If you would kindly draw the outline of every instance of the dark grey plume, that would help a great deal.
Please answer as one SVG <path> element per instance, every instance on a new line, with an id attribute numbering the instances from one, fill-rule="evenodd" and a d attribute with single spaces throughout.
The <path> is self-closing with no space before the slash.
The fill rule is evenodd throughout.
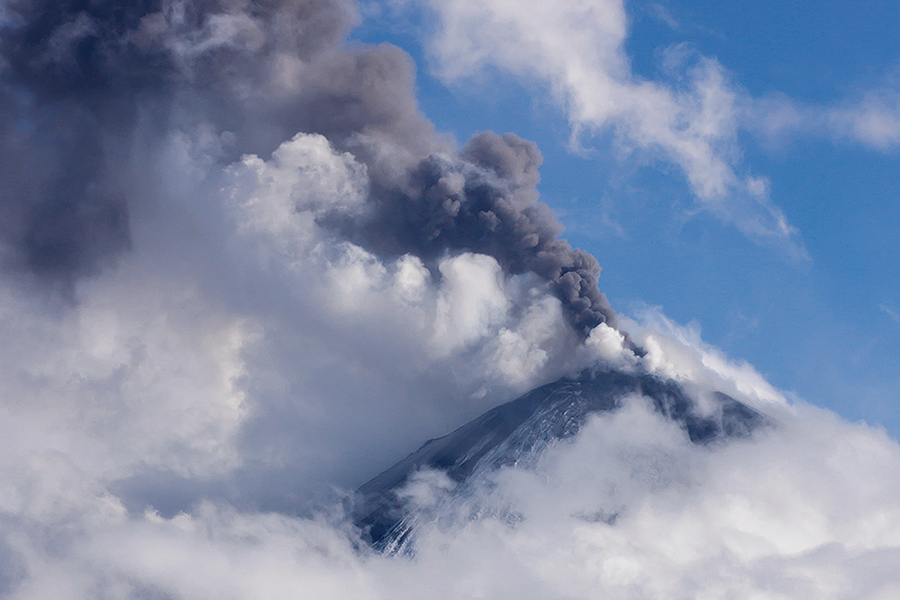
<path id="1" fill-rule="evenodd" d="M 130 155 L 138 138 L 143 156 L 151 146 L 162 144 L 168 134 L 210 124 L 217 133 L 229 132 L 228 161 L 246 152 L 267 153 L 299 130 L 311 130 L 319 123 L 341 119 L 340 107 L 366 103 L 355 101 L 386 68 L 384 62 L 407 64 L 393 55 L 379 61 L 381 52 L 353 72 L 360 89 L 335 89 L 330 102 L 321 102 L 321 88 L 336 80 L 333 54 L 355 19 L 354 8 L 341 0 L 176 1 L 162 0 L 110 1 L 97 0 L 10 0 L 4 7 L 4 21 L 0 29 L 0 189 L 0 254 L 5 268 L 30 273 L 70 290 L 77 278 L 94 273 L 130 246 L 130 217 L 137 196 L 132 174 L 143 167 Z M 271 81 L 284 55 L 313 64 L 295 86 L 300 92 L 276 94 Z M 382 92 L 389 97 L 394 80 L 387 77 Z M 355 108 L 362 122 L 366 111 Z"/>
<path id="2" fill-rule="evenodd" d="M 108 149 L 116 132 L 129 128 L 135 116 L 135 103 L 123 93 L 124 81 L 111 82 L 119 31 L 135 20 L 133 12 L 141 10 L 140 3 L 134 3 L 131 10 L 111 11 L 108 4 L 79 2 L 10 2 L 6 10 L 9 21 L 0 31 L 0 47 L 2 51 L 0 99 L 0 177 L 5 182 L 0 191 L 0 216 L 4 224 L 0 236 L 6 268 L 26 271 L 69 287 L 75 278 L 95 272 L 104 260 L 130 247 L 128 206 L 118 173 L 122 165 Z M 127 69 L 130 92 L 143 73 Z"/>
<path id="3" fill-rule="evenodd" d="M 348 46 L 343 42 L 356 17 L 349 0 L 152 0 L 128 1 L 78 0 L 11 0 L 6 7 L 7 22 L 0 30 L 2 84 L 0 88 L 0 176 L 6 184 L 0 190 L 0 257 L 9 266 L 71 287 L 79 277 L 93 273 L 130 247 L 131 216 L 139 195 L 133 174 L 145 169 L 132 154 L 136 143 L 145 157 L 171 133 L 203 125 L 225 136 L 219 159 L 223 165 L 248 152 L 265 157 L 297 132 L 321 133 L 340 151 L 349 151 L 366 164 L 371 180 L 371 210 L 365 220 L 334 215 L 323 222 L 377 253 L 397 256 L 411 252 L 430 262 L 446 254 L 470 251 L 492 255 L 509 275 L 532 273 L 547 281 L 574 328 L 583 335 L 602 322 L 615 327 L 615 313 L 597 287 L 600 268 L 596 260 L 560 239 L 561 228 L 537 194 L 541 157 L 535 145 L 512 134 L 481 133 L 454 152 L 417 109 L 413 65 L 406 53 L 392 46 Z"/>
<path id="4" fill-rule="evenodd" d="M 546 280 L 562 302 L 572 326 L 584 336 L 601 322 L 616 327 L 616 316 L 605 296 L 597 289 L 600 267 L 594 256 L 573 248 L 559 237 L 562 229 L 547 206 L 539 201 L 537 189 L 541 156 L 535 144 L 510 133 L 502 135 L 486 132 L 474 136 L 456 155 L 430 155 L 412 169 L 407 180 L 387 186 L 377 181 L 373 193 L 374 211 L 362 221 L 341 225 L 362 243 L 379 251 L 395 255 L 412 253 L 430 261 L 448 253 L 470 251 L 491 255 L 510 274 L 533 273 Z"/>

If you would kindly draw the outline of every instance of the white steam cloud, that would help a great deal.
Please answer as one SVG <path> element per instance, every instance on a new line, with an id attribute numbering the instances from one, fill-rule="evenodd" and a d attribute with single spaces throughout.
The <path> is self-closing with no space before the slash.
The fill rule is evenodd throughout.
<path id="1" fill-rule="evenodd" d="M 634 397 L 621 410 L 593 418 L 576 438 L 550 448 L 532 470 L 505 468 L 495 474 L 481 492 L 420 531 L 414 556 L 387 556 L 358 550 L 355 534 L 337 510 L 308 517 L 236 507 L 220 498 L 200 501 L 189 510 L 166 516 L 151 508 L 129 510 L 109 488 L 102 461 L 78 443 L 120 448 L 119 432 L 105 426 L 87 431 L 91 415 L 61 415 L 55 424 L 36 408 L 11 407 L 5 395 L 6 426 L 1 499 L 4 536 L 0 564 L 5 598 L 258 598 L 277 597 L 401 599 L 430 598 L 564 599 L 573 598 L 893 598 L 900 589 L 896 565 L 900 555 L 900 446 L 879 429 L 845 423 L 830 413 L 801 404 L 790 406 L 769 399 L 766 404 L 779 426 L 758 432 L 753 438 L 710 447 L 692 445 L 683 430 Z M 421 474 L 405 493 L 411 502 L 434 504 L 453 484 L 439 474 Z M 691 333 L 674 328 L 667 333 L 650 333 L 684 365 L 707 356 L 710 348 L 694 348 L 680 341 Z M 220 340 L 203 351 L 191 349 L 195 361 L 207 360 L 226 374 L 232 367 L 234 341 Z M 726 364 L 703 374 L 695 363 L 675 376 L 724 380 L 723 371 L 747 374 L 747 367 Z M 184 413 L 165 415 L 165 406 L 147 410 L 176 428 L 193 409 L 185 405 Z M 133 432 L 134 452 L 150 458 L 147 442 L 157 431 Z M 176 384 L 176 369 L 157 357 L 148 359 L 161 376 Z M 209 389 L 196 389 L 210 406 L 220 393 L 212 376 Z M 770 388 L 744 388 L 743 401 L 766 397 Z M 67 440 L 51 433 L 64 420 Z M 221 412 L 194 421 L 222 422 Z M 210 457 L 215 444 L 191 452 Z M 88 399 L 68 396 L 69 403 L 80 401 L 83 413 Z M 218 446 L 228 437 L 228 429 L 219 429 Z M 223 420 L 233 424 L 241 418 L 231 413 Z M 467 517 L 477 508 L 481 519 Z"/>

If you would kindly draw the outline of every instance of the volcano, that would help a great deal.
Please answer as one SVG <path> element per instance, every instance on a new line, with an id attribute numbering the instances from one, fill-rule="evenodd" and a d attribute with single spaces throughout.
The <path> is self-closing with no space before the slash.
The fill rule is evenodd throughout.
<path id="1" fill-rule="evenodd" d="M 502 467 L 527 468 L 549 446 L 561 440 L 575 436 L 591 415 L 619 409 L 626 398 L 638 395 L 648 399 L 656 411 L 679 424 L 693 443 L 702 445 L 746 437 L 758 428 L 772 424 L 770 419 L 754 409 L 721 392 L 714 392 L 702 405 L 678 382 L 646 373 L 599 369 L 585 371 L 574 377 L 567 377 L 537 388 L 516 399 L 492 409 L 445 436 L 427 441 L 420 448 L 358 488 L 352 511 L 355 523 L 363 533 L 363 538 L 376 550 L 392 553 L 403 549 L 413 536 L 416 524 L 424 518 L 420 511 L 408 507 L 401 491 L 416 473 L 428 469 L 443 471 L 455 485 L 451 496 L 465 494 L 471 483 Z"/>

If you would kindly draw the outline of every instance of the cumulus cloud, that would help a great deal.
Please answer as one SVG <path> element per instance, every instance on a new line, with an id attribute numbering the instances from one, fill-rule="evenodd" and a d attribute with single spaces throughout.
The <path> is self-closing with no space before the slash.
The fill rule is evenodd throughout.
<path id="1" fill-rule="evenodd" d="M 533 144 L 514 136 L 481 135 L 460 149 L 436 134 L 415 105 L 411 60 L 396 47 L 344 44 L 344 36 L 357 18 L 355 6 L 338 0 L 308 3 L 267 2 L 54 3 L 23 1 L 4 3 L 0 97 L 2 195 L 0 237 L 3 336 L 19 342 L 3 351 L 2 401 L 13 461 L 47 450 L 57 451 L 88 477 L 107 483 L 129 511 L 152 506 L 169 516 L 207 499 L 296 511 L 333 485 L 355 485 L 419 442 L 409 435 L 435 435 L 501 401 L 592 360 L 582 343 L 596 323 L 614 322 L 614 313 L 597 287 L 598 262 L 559 239 L 560 228 L 535 192 L 540 156 Z"/>
<path id="2" fill-rule="evenodd" d="M 621 410 L 593 418 L 577 437 L 549 448 L 530 469 L 507 467 L 481 481 L 478 492 L 453 505 L 439 504 L 453 486 L 440 472 L 422 472 L 404 491 L 407 501 L 443 510 L 420 528 L 414 556 L 360 553 L 355 532 L 334 509 L 310 518 L 236 509 L 220 502 L 203 502 L 187 513 L 165 517 L 153 510 L 129 511 L 104 486 L 61 453 L 46 452 L 4 467 L 3 592 L 9 597 L 205 598 L 219 596 L 251 598 L 294 594 L 324 598 L 539 598 L 804 597 L 887 599 L 896 593 L 900 584 L 895 567 L 900 551 L 900 484 L 895 467 L 900 447 L 881 430 L 846 423 L 826 411 L 799 404 L 780 416 L 778 427 L 758 431 L 753 437 L 722 445 L 696 446 L 680 428 L 634 396 Z M 684 354 L 698 351 L 683 345 Z"/>

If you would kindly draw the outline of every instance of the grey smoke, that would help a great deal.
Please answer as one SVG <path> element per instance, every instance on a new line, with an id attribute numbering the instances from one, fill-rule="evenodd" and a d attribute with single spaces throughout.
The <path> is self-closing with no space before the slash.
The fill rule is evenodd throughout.
<path id="1" fill-rule="evenodd" d="M 5 8 L 6 19 L 0 30 L 0 114 L 3 229 L 0 234 L 6 264 L 58 282 L 71 283 L 79 277 L 96 272 L 104 263 L 129 247 L 130 203 L 134 202 L 129 175 L 136 167 L 131 156 L 134 146 L 158 143 L 168 133 L 210 123 L 217 134 L 227 133 L 220 158 L 224 164 L 246 153 L 266 155 L 298 131 L 323 133 L 342 149 L 353 149 L 365 158 L 362 145 L 349 139 L 364 133 L 427 153 L 433 137 L 432 126 L 417 111 L 413 90 L 411 61 L 399 49 L 387 46 L 344 49 L 340 45 L 356 18 L 353 4 L 339 0 L 235 2 L 229 1 L 62 2 L 13 0 Z"/>
<path id="2" fill-rule="evenodd" d="M 406 53 L 391 45 L 349 46 L 343 42 L 357 18 L 354 5 L 343 1 L 148 0 L 137 2 L 11 0 L 0 33 L 2 84 L 0 88 L 0 175 L 5 183 L 0 192 L 0 245 L 5 268 L 32 274 L 72 292 L 77 279 L 94 274 L 129 249 L 139 195 L 142 149 L 162 142 L 169 133 L 209 126 L 220 141 L 214 159 L 224 165 L 249 152 L 265 157 L 296 132 L 321 133 L 339 150 L 351 152 L 367 166 L 371 184 L 371 209 L 363 219 L 333 214 L 324 222 L 373 252 L 388 255 L 416 254 L 431 264 L 442 256 L 468 251 L 492 255 L 509 274 L 533 273 L 547 281 L 564 306 L 572 326 L 584 336 L 600 322 L 615 326 L 615 314 L 597 287 L 600 269 L 596 259 L 560 240 L 561 228 L 537 195 L 539 153 L 534 145 L 512 134 L 481 133 L 455 151 L 420 113 L 415 100 L 414 67 Z"/>
<path id="3" fill-rule="evenodd" d="M 471 251 L 492 256 L 510 274 L 533 273 L 548 281 L 563 304 L 573 327 L 584 335 L 601 323 L 616 327 L 616 316 L 604 294 L 597 289 L 600 267 L 596 259 L 588 253 L 574 249 L 560 237 L 561 228 L 546 205 L 539 201 L 536 187 L 539 181 L 538 171 L 542 158 L 535 144 L 510 133 L 500 136 L 490 131 L 475 135 L 459 152 L 451 156 L 433 155 L 423 160 L 411 170 L 402 185 L 373 191 L 374 213 L 356 225 L 355 236 L 371 247 L 392 254 L 412 253 L 430 261 L 452 251 Z"/>

